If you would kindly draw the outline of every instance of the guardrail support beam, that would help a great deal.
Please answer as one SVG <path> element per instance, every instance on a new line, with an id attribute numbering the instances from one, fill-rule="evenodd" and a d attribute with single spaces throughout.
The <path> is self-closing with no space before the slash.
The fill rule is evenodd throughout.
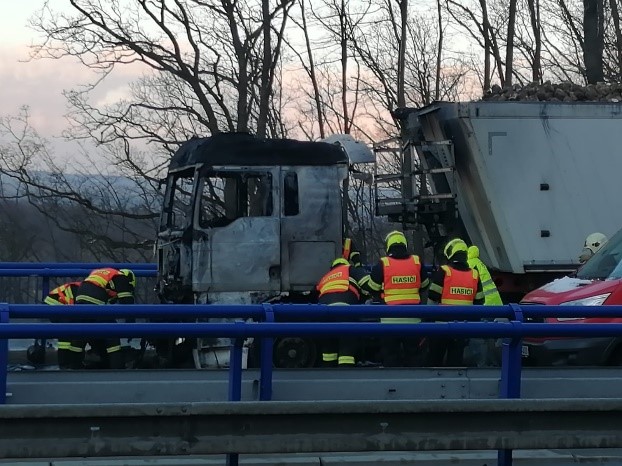
<path id="1" fill-rule="evenodd" d="M 261 338 L 260 349 L 260 386 L 259 397 L 260 401 L 270 401 L 272 397 L 273 359 L 273 351 L 274 339 L 269 337 Z M 263 306 L 265 312 L 264 321 L 267 322 L 275 322 L 274 311 L 271 304 L 265 303 Z"/>
<path id="2" fill-rule="evenodd" d="M 7 394 L 7 390 L 8 350 L 8 339 L 0 339 L 0 405 L 4 405 L 6 402 Z M 0 303 L 0 323 L 4 324 L 9 323 L 9 305 L 6 303 Z"/>

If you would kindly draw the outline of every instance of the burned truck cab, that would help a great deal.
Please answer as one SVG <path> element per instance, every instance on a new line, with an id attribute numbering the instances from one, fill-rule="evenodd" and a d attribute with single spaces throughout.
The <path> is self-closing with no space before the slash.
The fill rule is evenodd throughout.
<path id="1" fill-rule="evenodd" d="M 194 138 L 183 144 L 171 159 L 167 178 L 164 202 L 157 242 L 158 290 L 163 303 L 193 303 L 262 302 L 283 296 L 301 294 L 311 290 L 341 250 L 343 233 L 343 211 L 342 188 L 348 173 L 348 157 L 341 145 L 322 142 L 306 142 L 283 139 L 259 139 L 247 133 L 224 133 L 204 138 Z"/>

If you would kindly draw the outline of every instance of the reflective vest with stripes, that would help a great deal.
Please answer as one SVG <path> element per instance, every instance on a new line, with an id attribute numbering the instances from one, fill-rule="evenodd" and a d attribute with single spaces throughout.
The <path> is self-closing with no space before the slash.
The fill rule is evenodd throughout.
<path id="1" fill-rule="evenodd" d="M 350 266 L 343 264 L 331 269 L 321 279 L 316 287 L 322 297 L 324 294 L 352 292 L 355 295 L 357 299 L 360 299 L 360 293 L 356 285 L 356 281 L 350 275 Z"/>
<path id="2" fill-rule="evenodd" d="M 446 265 L 440 266 L 445 273 L 443 284 L 443 288 L 441 296 L 441 305 L 472 305 L 476 296 L 477 292 L 479 277 L 478 272 L 474 270 L 463 271 L 455 269 Z"/>
<path id="3" fill-rule="evenodd" d="M 485 264 L 478 258 L 474 258 L 467 260 L 470 267 L 478 272 L 482 284 L 482 288 L 485 298 L 485 305 L 502 305 L 503 303 L 501 297 L 493 280 Z"/>
<path id="4" fill-rule="evenodd" d="M 51 291 L 48 296 L 44 299 L 44 303 L 51 305 L 73 305 L 75 302 L 75 294 L 80 285 L 80 282 L 71 282 L 59 286 Z"/>
<path id="5" fill-rule="evenodd" d="M 390 257 L 382 257 L 381 261 L 383 265 L 383 290 L 381 297 L 387 305 L 415 305 L 420 303 L 421 269 L 420 261 L 418 256 L 414 255 L 403 259 L 398 259 Z M 418 318 L 382 318 L 381 323 L 418 323 L 422 321 Z"/>
<path id="6" fill-rule="evenodd" d="M 113 298 L 116 297 L 117 293 L 109 288 L 109 283 L 113 278 L 122 274 L 119 270 L 112 268 L 104 268 L 100 269 L 93 270 L 90 274 L 84 281 L 85 282 L 91 283 L 104 289 L 105 289 L 109 297 Z"/>

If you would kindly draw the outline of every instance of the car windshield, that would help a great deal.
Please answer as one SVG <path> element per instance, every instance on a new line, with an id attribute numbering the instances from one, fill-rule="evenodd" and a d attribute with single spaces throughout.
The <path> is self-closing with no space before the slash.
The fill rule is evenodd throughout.
<path id="1" fill-rule="evenodd" d="M 582 266 L 576 274 L 577 278 L 591 280 L 622 279 L 622 230 L 620 230 L 598 251 Z"/>

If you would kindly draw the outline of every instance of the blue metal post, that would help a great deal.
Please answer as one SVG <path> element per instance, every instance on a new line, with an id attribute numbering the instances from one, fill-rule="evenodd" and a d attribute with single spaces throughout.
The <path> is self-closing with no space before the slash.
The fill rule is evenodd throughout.
<path id="1" fill-rule="evenodd" d="M 242 368 L 243 347 L 244 339 L 240 338 L 233 339 L 230 351 L 229 374 L 229 388 L 228 401 L 241 401 Z M 226 466 L 238 466 L 239 462 L 239 454 L 235 453 L 228 453 L 226 457 Z M 244 324 L 244 322 L 239 321 L 235 324 Z"/>
<path id="2" fill-rule="evenodd" d="M 269 337 L 261 339 L 260 350 L 260 386 L 259 397 L 260 401 L 270 401 L 272 398 L 273 361 L 273 349 L 274 339 Z M 265 303 L 263 306 L 265 312 L 264 321 L 267 322 L 274 322 L 274 311 L 271 304 Z"/>
<path id="3" fill-rule="evenodd" d="M 507 399 L 512 398 L 520 398 L 522 359 L 522 338 L 513 338 L 511 339 L 504 339 L 502 349 L 502 357 L 501 380 L 499 398 Z M 508 449 L 503 449 L 498 451 L 498 466 L 512 466 L 513 463 L 512 450 Z M 524 322 L 522 310 L 518 304 L 509 304 L 510 307 L 514 313 L 514 322 Z"/>
<path id="4" fill-rule="evenodd" d="M 48 295 L 50 291 L 50 276 L 42 276 L 42 292 L 41 301 L 44 301 Z M 35 340 L 35 345 L 40 344 L 44 351 L 43 355 L 45 361 L 46 350 L 47 340 L 45 339 L 41 339 L 39 340 Z"/>
<path id="5" fill-rule="evenodd" d="M 0 404 L 6 404 L 7 384 L 8 356 L 8 339 L 1 339 L 0 342 Z M 8 303 L 0 303 L 0 323 L 9 323 L 9 307 Z"/>

